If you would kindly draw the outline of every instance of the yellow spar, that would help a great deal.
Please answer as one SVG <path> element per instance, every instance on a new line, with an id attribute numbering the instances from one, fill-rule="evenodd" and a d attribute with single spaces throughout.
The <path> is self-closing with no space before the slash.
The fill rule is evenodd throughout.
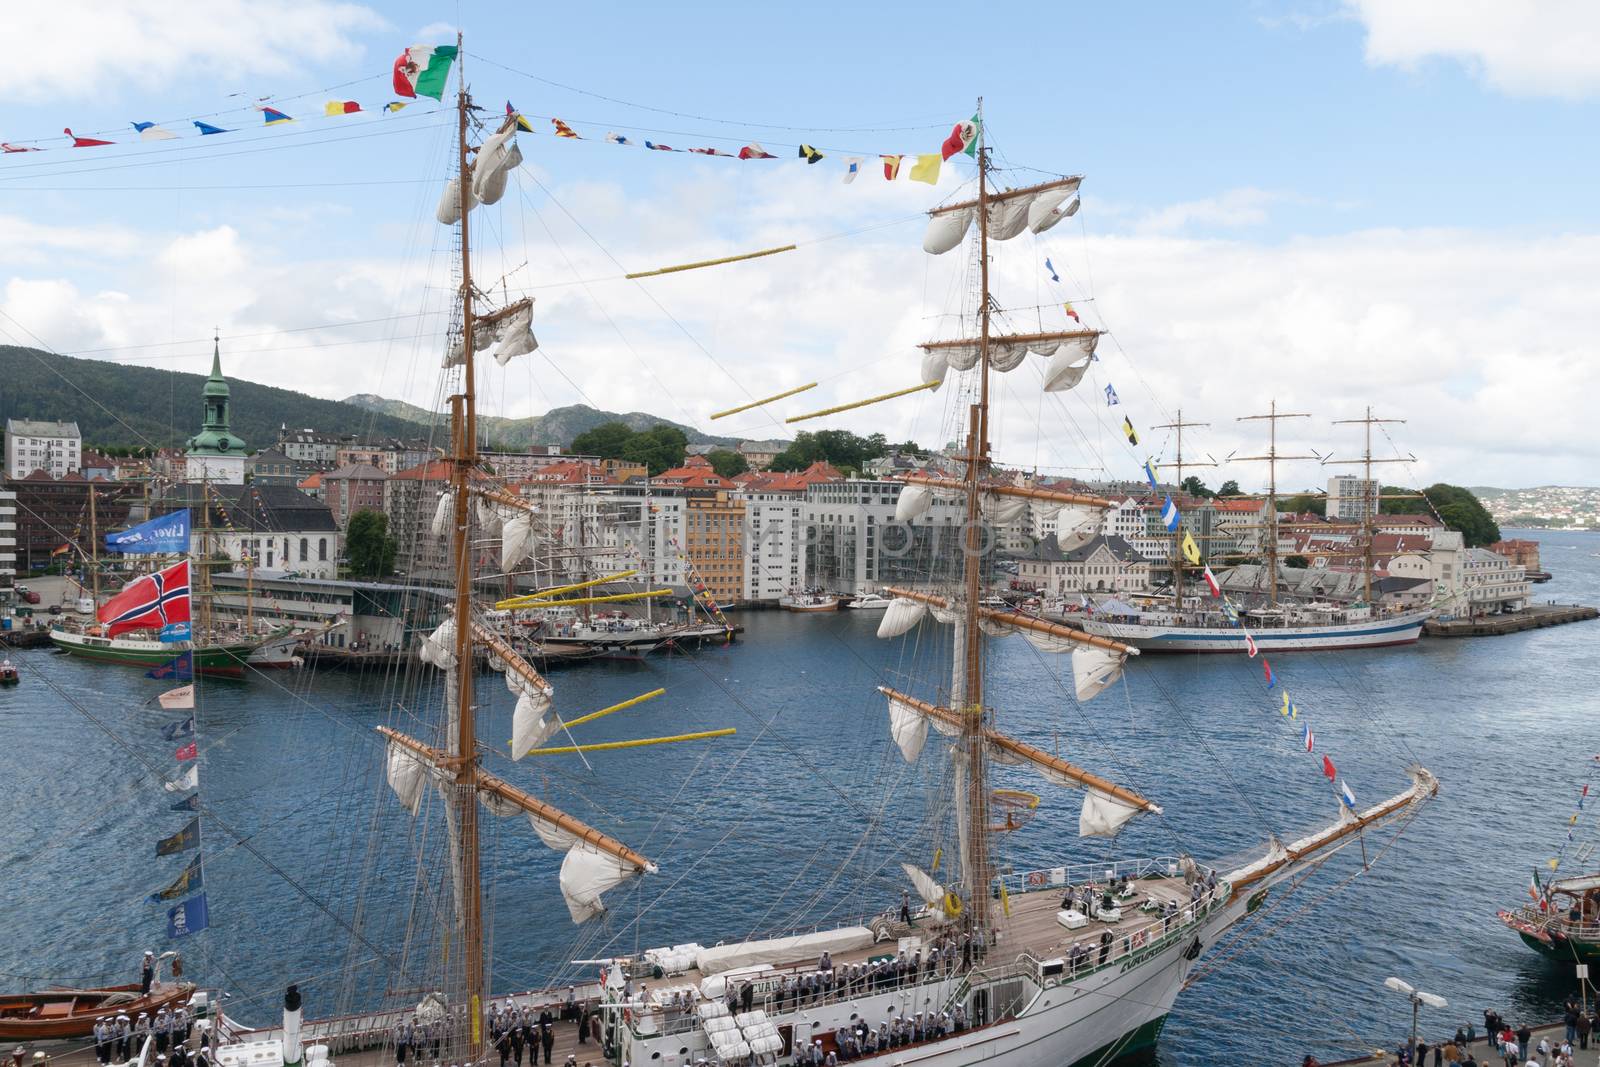
<path id="1" fill-rule="evenodd" d="M 832 407 L 805 414 L 787 418 L 785 423 L 793 423 L 851 410 L 918 392 L 937 388 L 942 384 L 942 380 L 936 380 L 862 400 Z"/>
<path id="2" fill-rule="evenodd" d="M 553 748 L 538 748 L 528 751 L 528 755 L 548 755 L 621 749 L 717 738 L 734 735 L 738 732 L 734 727 L 665 737 L 648 738 Z"/>
<path id="3" fill-rule="evenodd" d="M 693 262 L 626 274 L 624 279 L 631 280 L 709 267 L 764 257 L 795 250 L 796 246 L 792 244 L 785 246 L 702 261 Z"/>
<path id="4" fill-rule="evenodd" d="M 747 404 L 711 414 L 709 418 L 713 420 L 736 414 L 780 400 L 814 388 L 819 383 L 813 382 Z"/>
<path id="5" fill-rule="evenodd" d="M 496 609 L 520 608 L 527 609 L 618 602 L 673 595 L 671 589 L 659 589 L 627 593 L 605 595 L 593 597 L 531 600 L 524 597 L 497 602 Z"/>
<path id="6" fill-rule="evenodd" d="M 629 708 L 653 699 L 665 693 L 664 687 L 654 690 L 562 724 L 567 729 L 590 722 L 615 712 Z M 507 741 L 509 746 L 514 741 Z"/>
<path id="7" fill-rule="evenodd" d="M 496 605 L 496 609 L 505 610 L 509 606 L 517 606 L 522 602 L 539 600 L 560 594 L 588 588 L 635 575 L 638 571 L 631 569 L 625 571 L 578 583 L 534 592 L 500 601 Z"/>

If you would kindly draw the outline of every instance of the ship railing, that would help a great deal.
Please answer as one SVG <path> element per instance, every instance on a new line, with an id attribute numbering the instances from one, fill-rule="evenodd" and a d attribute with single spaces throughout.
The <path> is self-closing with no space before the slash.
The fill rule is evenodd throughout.
<path id="1" fill-rule="evenodd" d="M 1564 911 L 1542 911 L 1529 905 L 1512 910 L 1511 914 L 1514 919 L 1524 923 L 1571 939 L 1585 941 L 1600 941 L 1600 922 L 1572 921 Z"/>
<path id="2" fill-rule="evenodd" d="M 1064 984 L 1093 974 L 1105 968 L 1156 955 L 1176 942 L 1187 940 L 1196 926 L 1229 900 L 1232 887 L 1220 882 L 1191 903 L 1182 904 L 1173 916 L 1154 915 L 1148 922 L 1135 926 L 1092 930 L 1085 928 L 1084 935 L 1069 944 L 1061 957 L 1042 962 L 1026 952 L 1018 955 L 1018 964 L 1026 968 L 1042 987 Z M 1102 935 L 1109 930 L 1114 935 L 1110 944 L 1102 943 Z"/>
<path id="3" fill-rule="evenodd" d="M 1005 874 L 998 879 L 1010 895 L 1042 891 L 1060 891 L 1068 887 L 1099 886 L 1121 879 L 1183 878 L 1182 862 L 1176 857 L 1161 856 L 1152 858 L 1057 866 Z M 1213 873 L 1211 868 L 1196 864 L 1197 873 L 1202 876 Z"/>

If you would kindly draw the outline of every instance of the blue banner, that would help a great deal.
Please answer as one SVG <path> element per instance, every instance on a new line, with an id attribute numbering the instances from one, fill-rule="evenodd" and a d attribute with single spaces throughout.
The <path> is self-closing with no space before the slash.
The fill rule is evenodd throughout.
<path id="1" fill-rule="evenodd" d="M 167 914 L 167 934 L 169 938 L 180 938 L 206 929 L 208 925 L 207 895 L 203 892 L 194 897 L 168 909 Z"/>
<path id="2" fill-rule="evenodd" d="M 165 624 L 158 633 L 158 640 L 164 643 L 171 643 L 187 641 L 191 639 L 191 627 L 189 621 Z"/>
<path id="3" fill-rule="evenodd" d="M 177 657 L 148 671 L 147 677 L 155 679 L 167 679 L 183 681 L 193 681 L 193 664 L 192 651 L 186 651 Z"/>
<path id="4" fill-rule="evenodd" d="M 132 554 L 184 554 L 190 550 L 190 509 L 182 509 L 127 529 L 105 535 L 106 552 Z"/>

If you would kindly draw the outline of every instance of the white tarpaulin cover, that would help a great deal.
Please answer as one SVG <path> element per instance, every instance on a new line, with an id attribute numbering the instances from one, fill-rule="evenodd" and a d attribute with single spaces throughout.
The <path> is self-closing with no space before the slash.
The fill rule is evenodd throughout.
<path id="1" fill-rule="evenodd" d="M 718 946 L 706 949 L 698 954 L 697 964 L 702 973 L 709 975 L 758 964 L 814 960 L 824 951 L 838 953 L 868 947 L 874 942 L 871 930 L 863 925 L 807 934 Z"/>
<path id="2" fill-rule="evenodd" d="M 888 707 L 892 735 L 906 762 L 914 762 L 920 754 L 926 739 L 928 720 L 921 712 L 899 700 L 889 696 Z"/>
<path id="3" fill-rule="evenodd" d="M 877 637 L 886 639 L 896 637 L 908 632 L 918 624 L 926 613 L 926 604 L 904 597 L 896 597 L 885 610 L 877 630 Z"/>
<path id="4" fill-rule="evenodd" d="M 1086 792 L 1080 815 L 1079 833 L 1081 837 L 1092 836 L 1114 836 L 1122 826 L 1143 809 L 1094 790 Z"/>
<path id="5" fill-rule="evenodd" d="M 931 487 L 909 484 L 902 487 L 897 498 L 894 518 L 896 522 L 910 522 L 929 510 L 932 504 L 933 495 Z"/>
<path id="6" fill-rule="evenodd" d="M 1124 656 L 1120 653 L 1092 646 L 1081 646 L 1073 649 L 1072 660 L 1076 697 L 1081 702 L 1085 702 L 1097 695 L 1121 676 Z"/>
<path id="7" fill-rule="evenodd" d="M 513 716 L 511 747 L 511 756 L 514 761 L 523 758 L 529 751 L 542 745 L 556 732 L 560 725 L 559 718 L 551 712 L 552 701 L 550 696 L 529 685 L 520 692 Z"/>
<path id="8" fill-rule="evenodd" d="M 427 766 L 417 755 L 397 742 L 390 740 L 387 757 L 387 780 L 403 807 L 413 816 L 417 815 L 425 783 Z"/>
<path id="9" fill-rule="evenodd" d="M 560 871 L 560 887 L 574 923 L 581 923 L 605 910 L 600 895 L 637 873 L 633 868 L 617 858 L 582 844 L 576 844 L 568 850 Z"/>
<path id="10" fill-rule="evenodd" d="M 501 533 L 501 568 L 503 573 L 509 574 L 531 553 L 535 542 L 533 527 L 533 514 L 526 512 L 520 512 L 504 522 Z"/>

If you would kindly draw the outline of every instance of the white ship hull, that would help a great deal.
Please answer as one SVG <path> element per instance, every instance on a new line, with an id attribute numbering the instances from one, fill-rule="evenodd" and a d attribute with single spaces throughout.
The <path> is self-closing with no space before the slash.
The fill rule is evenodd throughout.
<path id="1" fill-rule="evenodd" d="M 1312 651 L 1381 647 L 1414 643 L 1419 639 L 1423 624 L 1433 612 L 1425 609 L 1358 622 L 1248 629 L 1251 637 L 1261 652 Z M 1155 623 L 1112 622 L 1090 616 L 1081 620 L 1085 632 L 1123 642 L 1145 651 L 1246 653 L 1245 631 L 1231 626 L 1208 627 Z"/>

